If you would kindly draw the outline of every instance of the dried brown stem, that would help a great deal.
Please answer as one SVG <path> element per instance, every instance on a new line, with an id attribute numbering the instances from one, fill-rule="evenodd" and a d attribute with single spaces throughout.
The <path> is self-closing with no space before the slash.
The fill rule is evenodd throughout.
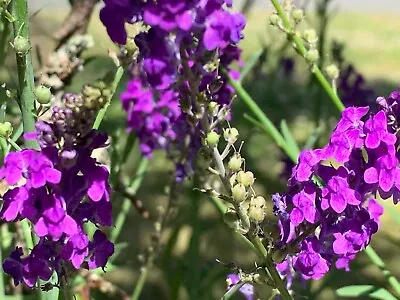
<path id="1" fill-rule="evenodd" d="M 64 21 L 61 27 L 57 30 L 53 36 L 57 43 L 56 50 L 62 45 L 71 37 L 76 34 L 85 34 L 87 30 L 91 15 L 98 0 L 77 0 L 73 2 L 73 4 L 70 13 Z"/>

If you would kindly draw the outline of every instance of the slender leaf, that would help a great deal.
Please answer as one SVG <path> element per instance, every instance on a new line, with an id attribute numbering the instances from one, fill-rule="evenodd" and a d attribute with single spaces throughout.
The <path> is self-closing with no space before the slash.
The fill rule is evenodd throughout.
<path id="1" fill-rule="evenodd" d="M 360 299 L 364 299 L 368 298 L 372 299 L 391 300 L 396 300 L 397 298 L 393 296 L 390 292 L 383 288 L 378 287 L 371 285 L 351 285 L 338 289 L 336 292 L 338 296 L 345 297 L 355 298 Z"/>
<path id="2" fill-rule="evenodd" d="M 246 282 L 240 282 L 238 283 L 226 292 L 221 299 L 222 300 L 227 300 L 231 298 L 245 283 Z"/>
<path id="3" fill-rule="evenodd" d="M 240 82 L 243 81 L 243 80 L 253 68 L 259 60 L 262 55 L 264 51 L 264 49 L 261 49 L 259 50 L 253 54 L 245 64 L 244 68 L 241 71 L 240 77 L 239 80 Z"/>

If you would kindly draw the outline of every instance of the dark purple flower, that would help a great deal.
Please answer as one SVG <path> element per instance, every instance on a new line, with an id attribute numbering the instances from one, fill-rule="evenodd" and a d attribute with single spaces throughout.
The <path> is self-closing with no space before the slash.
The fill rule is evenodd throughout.
<path id="1" fill-rule="evenodd" d="M 89 269 L 95 269 L 99 267 L 104 269 L 110 256 L 114 253 L 114 244 L 109 241 L 104 233 L 99 230 L 97 230 L 94 234 L 93 238 L 93 242 L 89 243 L 89 248 L 92 254 L 89 258 L 88 263 Z"/>

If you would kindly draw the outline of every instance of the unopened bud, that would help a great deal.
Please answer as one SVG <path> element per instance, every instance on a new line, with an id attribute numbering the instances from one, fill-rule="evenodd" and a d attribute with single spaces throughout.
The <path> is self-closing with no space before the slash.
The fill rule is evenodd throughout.
<path id="1" fill-rule="evenodd" d="M 127 53 L 131 55 L 134 54 L 137 49 L 137 47 L 135 43 L 133 38 L 128 38 L 125 46 L 125 51 L 126 49 Z"/>
<path id="2" fill-rule="evenodd" d="M 281 22 L 281 18 L 276 14 L 272 14 L 269 18 L 270 24 L 274 26 L 276 26 L 280 24 Z"/>
<path id="3" fill-rule="evenodd" d="M 291 11 L 293 7 L 292 1 L 290 0 L 285 0 L 282 4 L 282 8 L 286 11 Z"/>
<path id="4" fill-rule="evenodd" d="M 52 98 L 52 94 L 49 88 L 43 85 L 40 85 L 35 88 L 35 93 L 36 99 L 39 103 L 44 105 L 49 103 L 50 102 Z"/>
<path id="5" fill-rule="evenodd" d="M 219 107 L 218 103 L 214 102 L 210 102 L 207 109 L 209 114 L 213 117 L 217 116 L 219 108 Z"/>
<path id="6" fill-rule="evenodd" d="M 236 128 L 232 127 L 224 130 L 224 138 L 229 144 L 233 144 L 237 141 L 239 134 L 238 130 Z"/>
<path id="7" fill-rule="evenodd" d="M 254 175 L 253 173 L 249 171 L 245 172 L 244 171 L 240 171 L 237 175 L 237 176 L 236 180 L 240 183 L 244 185 L 246 187 L 253 185 L 255 180 Z"/>
<path id="8" fill-rule="evenodd" d="M 18 54 L 25 54 L 29 51 L 30 47 L 28 39 L 25 39 L 27 38 L 21 36 L 17 36 L 14 40 L 13 45 L 14 48 Z"/>
<path id="9" fill-rule="evenodd" d="M 265 210 L 262 208 L 250 205 L 248 212 L 250 218 L 256 222 L 258 223 L 263 221 L 265 217 Z"/>
<path id="10" fill-rule="evenodd" d="M 13 128 L 11 123 L 9 122 L 3 122 L 5 123 L 0 123 L 0 136 L 7 138 L 10 137 L 13 131 Z"/>
<path id="11" fill-rule="evenodd" d="M 236 184 L 231 190 L 232 196 L 234 200 L 234 201 L 238 202 L 242 202 L 246 199 L 247 195 L 246 189 L 244 185 L 240 184 Z"/>
<path id="12" fill-rule="evenodd" d="M 216 131 L 212 131 L 207 134 L 206 141 L 207 145 L 211 148 L 213 148 L 217 146 L 219 141 L 220 135 L 215 132 Z"/>
<path id="13" fill-rule="evenodd" d="M 310 44 L 314 44 L 318 41 L 318 37 L 316 31 L 313 29 L 306 29 L 303 34 L 303 38 L 306 42 Z"/>
<path id="14" fill-rule="evenodd" d="M 240 171 L 243 160 L 239 153 L 235 153 L 230 159 L 228 163 L 228 166 L 231 171 L 235 172 Z"/>
<path id="15" fill-rule="evenodd" d="M 265 198 L 261 196 L 256 196 L 258 197 L 253 197 L 251 200 L 251 204 L 252 206 L 256 206 L 261 208 L 265 208 L 266 204 L 266 202 Z"/>
<path id="16" fill-rule="evenodd" d="M 309 62 L 313 64 L 317 62 L 319 58 L 319 54 L 318 50 L 314 49 L 309 49 L 311 50 L 308 50 L 305 56 L 305 57 Z"/>
<path id="17" fill-rule="evenodd" d="M 304 13 L 302 9 L 294 9 L 291 14 L 291 15 L 293 19 L 296 23 L 300 23 L 303 19 L 304 17 Z"/>
<path id="18" fill-rule="evenodd" d="M 339 76 L 339 70 L 337 66 L 335 64 L 331 64 L 325 68 L 325 71 L 328 77 L 332 80 L 336 80 Z"/>

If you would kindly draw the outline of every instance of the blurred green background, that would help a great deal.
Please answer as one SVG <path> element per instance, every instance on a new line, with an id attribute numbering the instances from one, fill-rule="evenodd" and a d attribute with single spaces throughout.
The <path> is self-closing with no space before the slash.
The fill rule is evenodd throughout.
<path id="1" fill-rule="evenodd" d="M 151 271 L 140 299 L 219 299 L 223 294 L 225 287 L 225 276 L 230 270 L 215 262 L 216 257 L 224 262 L 233 261 L 241 266 L 250 268 L 255 256 L 234 238 L 234 234 L 224 225 L 218 212 L 209 200 L 193 192 L 189 185 L 178 200 L 178 211 L 176 216 L 169 224 L 164 236 L 165 246 Z M 287 121 L 299 143 L 303 144 L 316 127 L 324 120 L 323 128 L 328 132 L 337 116 L 329 101 L 310 81 L 306 64 L 295 56 L 289 47 L 281 48 L 285 43 L 285 37 L 269 26 L 268 19 L 270 12 L 258 6 L 247 14 L 248 22 L 242 44 L 244 63 L 255 53 L 265 49 L 257 74 L 250 73 L 244 85 L 266 114 L 278 125 L 282 118 Z M 343 55 L 346 61 L 351 62 L 366 79 L 368 85 L 379 95 L 385 96 L 400 84 L 400 13 L 382 12 L 352 12 L 340 10 L 333 13 L 328 25 L 326 40 L 329 49 L 332 39 L 345 43 Z M 257 178 L 256 185 L 258 192 L 270 198 L 272 193 L 285 191 L 285 182 L 280 176 L 283 166 L 281 152 L 264 133 L 249 123 L 242 115 L 248 111 L 238 98 L 234 105 L 233 125 L 237 127 L 245 141 L 243 154 L 246 158 L 246 167 L 254 172 Z M 141 218 L 136 211 L 132 210 L 118 241 L 129 242 L 114 263 L 117 267 L 104 274 L 106 278 L 130 293 L 138 277 L 140 266 L 138 256 L 149 244 L 150 234 L 153 230 L 153 224 Z M 350 284 L 368 284 L 385 285 L 385 280 L 377 267 L 371 264 L 365 255 L 361 254 L 352 264 L 351 272 L 333 271 L 321 281 L 309 283 L 300 294 L 306 299 L 338 299 L 334 294 L 335 289 Z M 100 22 L 97 9 L 91 20 L 89 31 L 95 39 L 95 46 L 84 54 L 91 58 L 80 73 L 76 75 L 67 87 L 67 91 L 79 91 L 83 84 L 101 77 L 114 66 L 107 54 L 108 49 L 116 49 L 109 40 L 105 30 Z M 166 188 L 173 165 L 166 160 L 165 153 L 156 153 L 137 196 L 153 214 L 158 205 L 166 205 Z M 39 53 L 44 58 L 53 50 L 52 34 L 60 25 L 67 13 L 67 9 L 54 8 L 44 5 L 40 10 L 32 12 L 31 24 L 34 58 Z M 394 274 L 400 279 L 398 264 L 400 257 L 400 224 L 396 223 L 388 209 L 382 219 L 381 230 L 373 239 L 372 244 Z M 101 127 L 112 134 L 124 127 L 125 117 L 117 97 L 113 103 Z M 5 81 L 11 85 L 15 79 L 13 68 L 14 56 L 10 55 L 0 70 L 0 82 Z M 285 77 L 277 66 L 282 55 L 294 58 L 296 67 L 292 78 Z M 139 157 L 137 151 L 124 166 L 124 173 L 132 177 Z M 307 26 L 318 29 L 318 17 L 313 13 L 308 13 Z M 313 110 L 315 103 L 322 105 L 321 115 L 316 119 Z M 123 199 L 119 197 L 114 200 L 114 213 L 117 213 Z M 327 62 L 332 61 L 332 56 L 328 50 L 323 55 Z M 320 138 L 320 145 L 326 143 L 326 134 Z M 118 93 L 125 87 L 121 82 Z M 266 299 L 267 292 L 262 294 L 261 299 Z"/>

